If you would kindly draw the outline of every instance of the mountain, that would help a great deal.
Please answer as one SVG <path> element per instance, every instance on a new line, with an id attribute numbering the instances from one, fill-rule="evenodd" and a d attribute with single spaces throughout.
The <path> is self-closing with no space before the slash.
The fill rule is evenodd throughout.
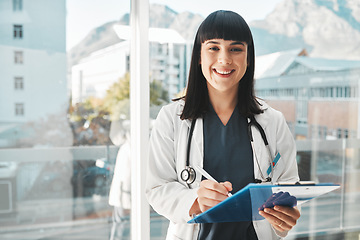
<path id="1" fill-rule="evenodd" d="M 312 57 L 316 57 L 338 59 L 347 59 L 360 60 L 360 2 L 353 0 L 283 0 L 264 20 L 254 21 L 249 24 L 253 32 L 257 55 L 261 55 L 281 50 L 286 50 L 294 48 L 294 46 L 306 48 Z"/>
<path id="2" fill-rule="evenodd" d="M 113 25 L 119 22 L 115 21 L 109 22 L 94 29 L 90 32 L 88 34 L 85 38 L 70 50 L 67 55 L 67 63 L 69 68 L 74 65 L 78 63 L 81 59 L 89 55 L 93 52 L 97 50 L 101 49 L 114 44 L 120 42 L 120 40 L 117 36 L 113 29 Z"/>
<path id="3" fill-rule="evenodd" d="M 360 60 L 360 1 L 356 0 L 283 0 L 276 7 L 265 19 L 251 22 L 249 24 L 254 36 L 256 55 L 262 55 L 274 52 L 301 48 L 305 48 L 310 56 L 323 58 L 338 59 Z M 150 4 L 149 23 L 150 27 L 170 28 L 176 30 L 186 39 L 192 41 L 198 27 L 203 20 L 203 16 L 189 12 L 183 12 L 179 13 L 164 5 L 156 4 Z M 78 44 L 68 52 L 68 66 L 70 67 L 94 51 L 110 46 L 121 41 L 114 32 L 113 25 L 118 24 L 129 25 L 129 14 L 124 14 L 120 20 L 107 23 L 94 29 Z M 234 11 L 237 10 L 235 5 Z"/>
<path id="4" fill-rule="evenodd" d="M 93 52 L 117 43 L 123 41 L 118 38 L 113 28 L 113 24 L 129 25 L 130 20 L 130 16 L 128 13 L 123 15 L 119 21 L 114 21 L 106 23 L 92 30 L 84 39 L 71 49 L 68 51 L 68 68 L 78 63 L 83 58 L 90 55 Z M 177 31 L 186 39 L 192 40 L 197 28 L 204 19 L 200 15 L 187 12 L 178 13 L 165 5 L 155 4 L 150 4 L 149 23 L 149 27 L 166 28 L 170 28 Z"/>

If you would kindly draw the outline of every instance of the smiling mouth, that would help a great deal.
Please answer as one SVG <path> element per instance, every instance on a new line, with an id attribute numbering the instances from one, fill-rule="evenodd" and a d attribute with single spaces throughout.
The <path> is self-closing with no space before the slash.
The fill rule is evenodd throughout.
<path id="1" fill-rule="evenodd" d="M 219 70 L 215 68 L 213 68 L 213 71 L 218 74 L 223 75 L 225 76 L 230 74 L 236 70 Z"/>

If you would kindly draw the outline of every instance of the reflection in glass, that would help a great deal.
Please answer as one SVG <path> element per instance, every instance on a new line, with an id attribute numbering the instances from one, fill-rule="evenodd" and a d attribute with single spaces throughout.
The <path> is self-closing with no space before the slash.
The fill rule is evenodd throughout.
<path id="1" fill-rule="evenodd" d="M 50 238 L 95 237 L 102 239 L 110 237 L 115 203 L 109 204 L 109 195 L 114 171 L 121 172 L 123 176 L 131 170 L 116 158 L 124 143 L 115 139 L 124 137 L 125 133 L 115 129 L 116 124 L 129 122 L 129 103 L 130 40 L 125 30 L 129 23 L 128 3 L 107 1 L 95 7 L 95 1 L 86 1 L 87 9 L 82 6 L 73 11 L 73 1 L 60 0 L 56 1 L 38 0 L 36 4 L 21 0 L 0 1 L 0 137 L 0 238 Z M 289 237 L 327 236 L 340 231 L 340 239 L 353 239 L 348 234 L 360 231 L 358 218 L 360 214 L 359 163 L 359 89 L 360 69 L 358 45 L 360 38 L 359 19 L 356 13 L 358 6 L 352 1 L 343 1 L 333 4 L 328 1 L 287 1 L 262 1 L 261 5 L 275 2 L 264 16 L 248 20 L 253 32 L 257 57 L 256 62 L 256 95 L 263 98 L 273 107 L 283 113 L 296 140 L 298 151 L 297 158 L 301 180 L 339 183 L 343 187 L 337 191 L 310 202 L 302 208 L 302 216 Z M 180 1 L 181 8 L 173 3 L 168 7 L 153 0 L 150 10 L 150 28 L 155 32 L 150 40 L 150 118 L 155 119 L 160 108 L 173 98 L 182 96 L 186 83 L 193 38 L 198 25 L 212 10 L 206 7 L 212 6 L 219 7 L 215 1 Z M 66 48 L 66 35 L 71 36 L 77 32 L 66 33 L 66 11 L 70 16 L 75 10 L 78 23 L 86 15 L 85 10 L 96 8 L 97 18 L 108 14 L 111 9 L 116 9 L 118 15 L 97 25 L 85 20 L 81 27 L 90 29 L 86 34 Z M 151 239 L 162 239 L 167 229 L 168 221 L 151 210 Z M 123 224 L 117 231 L 118 238 L 130 239 L 129 210 L 119 215 Z M 254 11 L 242 3 L 229 1 L 231 9 L 242 14 L 243 8 L 249 13 Z M 198 9 L 194 4 L 203 4 Z M 105 5 L 109 9 L 101 10 Z M 254 12 L 260 12 L 258 6 Z"/>

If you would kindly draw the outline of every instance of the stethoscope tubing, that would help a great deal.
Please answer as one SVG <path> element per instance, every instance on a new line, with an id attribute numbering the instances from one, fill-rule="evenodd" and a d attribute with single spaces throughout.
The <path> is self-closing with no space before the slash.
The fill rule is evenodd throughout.
<path id="1" fill-rule="evenodd" d="M 257 122 L 254 116 L 250 116 L 252 117 L 249 117 L 248 126 L 248 132 L 253 151 L 254 151 L 253 141 L 253 137 L 252 133 L 251 126 L 252 125 L 257 128 L 260 133 L 262 139 L 267 149 L 268 153 L 270 157 L 269 161 L 271 168 L 271 172 L 269 176 L 265 178 L 261 170 L 259 162 L 255 153 L 255 160 L 259 169 L 262 180 L 256 179 L 255 178 L 255 182 L 259 183 L 264 182 L 271 182 L 273 175 L 273 167 L 271 157 L 271 153 L 267 138 L 264 130 L 261 125 Z M 190 154 L 191 142 L 196 122 L 197 119 L 193 119 L 191 123 L 188 139 L 187 144 L 186 165 L 185 169 L 182 171 L 187 171 L 188 175 L 193 174 L 195 174 L 195 170 L 190 166 Z M 189 186 L 193 181 L 195 177 L 194 175 L 191 182 L 188 181 L 189 178 L 181 180 L 185 181 Z"/>

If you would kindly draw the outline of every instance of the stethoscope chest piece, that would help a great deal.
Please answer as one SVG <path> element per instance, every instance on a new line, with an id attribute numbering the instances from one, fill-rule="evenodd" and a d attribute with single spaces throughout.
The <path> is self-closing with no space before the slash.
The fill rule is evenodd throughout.
<path id="1" fill-rule="evenodd" d="M 181 179 L 187 183 L 187 184 L 191 184 L 195 181 L 196 177 L 196 173 L 194 169 L 192 167 L 188 166 L 186 166 L 181 172 Z"/>

